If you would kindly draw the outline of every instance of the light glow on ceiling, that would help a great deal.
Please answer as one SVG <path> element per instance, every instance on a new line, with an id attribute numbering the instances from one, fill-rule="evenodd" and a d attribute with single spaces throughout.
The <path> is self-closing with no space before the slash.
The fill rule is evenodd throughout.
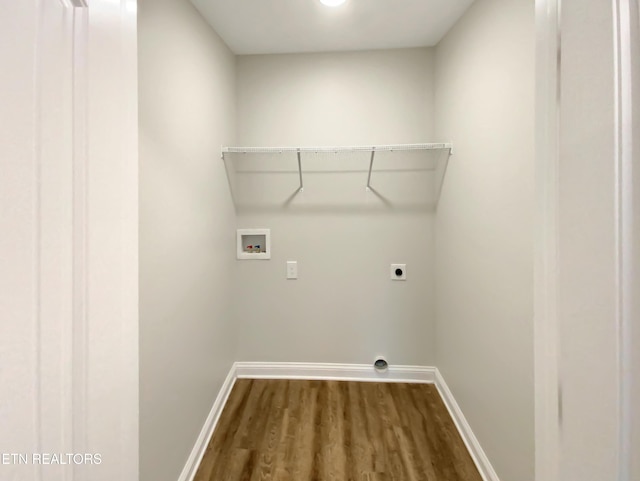
<path id="1" fill-rule="evenodd" d="M 342 5 L 347 0 L 320 0 L 321 3 L 326 6 L 332 7 L 336 7 Z"/>

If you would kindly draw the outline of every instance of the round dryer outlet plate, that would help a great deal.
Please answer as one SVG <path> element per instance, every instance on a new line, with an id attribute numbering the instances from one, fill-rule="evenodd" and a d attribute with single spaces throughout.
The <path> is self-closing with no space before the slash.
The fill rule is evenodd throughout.
<path id="1" fill-rule="evenodd" d="M 406 264 L 391 264 L 390 269 L 390 276 L 391 280 L 406 281 L 407 277 L 407 273 Z"/>

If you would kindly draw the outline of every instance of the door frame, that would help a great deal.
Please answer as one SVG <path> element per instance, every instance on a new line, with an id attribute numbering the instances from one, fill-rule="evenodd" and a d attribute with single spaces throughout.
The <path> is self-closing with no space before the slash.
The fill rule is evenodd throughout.
<path id="1" fill-rule="evenodd" d="M 67 241 L 71 259 L 71 283 L 64 293 L 70 295 L 71 316 L 58 322 L 71 339 L 56 352 L 50 347 L 51 339 L 41 339 L 39 345 L 41 353 L 49 348 L 51 362 L 57 356 L 65 360 L 58 365 L 71 386 L 63 395 L 65 405 L 70 406 L 70 414 L 62 425 L 48 426 L 49 418 L 44 414 L 53 397 L 53 393 L 40 400 L 41 430 L 59 430 L 67 435 L 66 452 L 100 454 L 101 463 L 69 466 L 64 479 L 105 481 L 109 480 L 136 481 L 138 476 L 138 183 L 137 56 L 137 0 L 59 0 L 67 15 L 71 15 L 73 41 L 72 68 L 72 125 L 65 132 L 72 140 L 72 158 L 66 196 L 71 202 L 71 216 L 61 217 L 56 209 L 42 209 L 40 223 L 58 224 L 70 234 Z M 58 292 L 60 287 L 48 282 L 41 288 L 50 295 Z M 41 68 L 36 83 L 42 84 L 47 75 L 47 68 Z M 42 47 L 36 50 L 36 61 L 45 66 Z M 40 383 L 45 383 L 42 367 L 49 360 L 41 355 Z M 39 31 L 38 46 L 52 40 Z M 41 105 L 45 103 L 50 92 L 41 89 Z M 52 176 L 41 178 L 43 184 L 56 182 Z"/>
<path id="2" fill-rule="evenodd" d="M 571 409 L 563 398 L 562 383 L 570 373 L 561 372 L 560 359 L 561 346 L 559 309 L 563 286 L 559 285 L 560 254 L 558 247 L 561 234 L 558 223 L 560 206 L 559 189 L 560 144 L 563 133 L 559 130 L 562 108 L 561 75 L 562 69 L 562 0 L 536 0 L 536 191 L 534 275 L 535 465 L 535 481 L 560 481 L 563 443 L 573 441 L 562 437 L 562 417 L 564 409 Z M 632 303 L 632 291 L 638 292 L 639 258 L 634 256 L 633 241 L 637 242 L 638 227 L 634 223 L 634 197 L 638 199 L 639 181 L 633 179 L 633 156 L 637 159 L 638 139 L 633 139 L 632 92 L 638 97 L 638 79 L 632 77 L 632 55 L 637 55 L 640 48 L 632 43 L 631 31 L 638 28 L 638 6 L 636 0 L 611 0 L 614 36 L 613 43 L 614 69 L 612 76 L 615 87 L 615 186 L 616 283 L 616 311 L 615 328 L 618 341 L 616 348 L 617 372 L 612 373 L 618 384 L 616 421 L 618 434 L 616 481 L 632 481 L 632 452 L 639 446 L 632 446 L 632 377 L 638 377 L 637 367 L 632 364 L 632 344 L 632 323 L 638 324 L 638 314 Z"/>

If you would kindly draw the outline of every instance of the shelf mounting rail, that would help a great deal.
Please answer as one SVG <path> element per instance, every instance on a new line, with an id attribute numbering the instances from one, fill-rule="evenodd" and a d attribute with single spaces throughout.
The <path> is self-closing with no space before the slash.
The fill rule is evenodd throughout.
<path id="1" fill-rule="evenodd" d="M 255 154 L 271 154 L 296 153 L 299 173 L 299 192 L 303 192 L 304 187 L 302 174 L 301 157 L 303 153 L 328 153 L 369 152 L 371 153 L 366 187 L 367 191 L 371 190 L 371 179 L 373 164 L 376 152 L 410 151 L 429 150 L 449 150 L 449 155 L 453 155 L 453 147 L 451 143 L 417 143 L 415 144 L 398 144 L 367 146 L 335 146 L 313 147 L 223 147 L 221 150 L 221 157 L 224 161 L 224 157 L 226 153 Z"/>

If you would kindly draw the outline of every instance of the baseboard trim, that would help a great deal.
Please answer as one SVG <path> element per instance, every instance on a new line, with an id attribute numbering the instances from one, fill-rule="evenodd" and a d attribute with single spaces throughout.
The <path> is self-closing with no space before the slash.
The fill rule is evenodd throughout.
<path id="1" fill-rule="evenodd" d="M 439 370 L 436 367 L 435 374 L 435 384 L 469 452 L 483 480 L 484 481 L 500 481 L 488 458 L 485 453 L 460 408 Z"/>
<path id="2" fill-rule="evenodd" d="M 237 362 L 235 365 L 237 378 L 268 379 L 296 379 L 319 380 L 331 380 L 377 382 L 402 382 L 435 383 L 436 368 L 420 366 L 390 366 L 387 371 L 381 373 L 376 371 L 372 365 L 356 364 L 308 363 L 277 362 L 273 363 L 257 362 Z"/>
<path id="3" fill-rule="evenodd" d="M 216 426 L 237 378 L 236 373 L 236 366 L 234 362 L 215 400 L 203 427 L 198 437 L 183 469 L 177 481 L 193 481 L 194 478 Z"/>

